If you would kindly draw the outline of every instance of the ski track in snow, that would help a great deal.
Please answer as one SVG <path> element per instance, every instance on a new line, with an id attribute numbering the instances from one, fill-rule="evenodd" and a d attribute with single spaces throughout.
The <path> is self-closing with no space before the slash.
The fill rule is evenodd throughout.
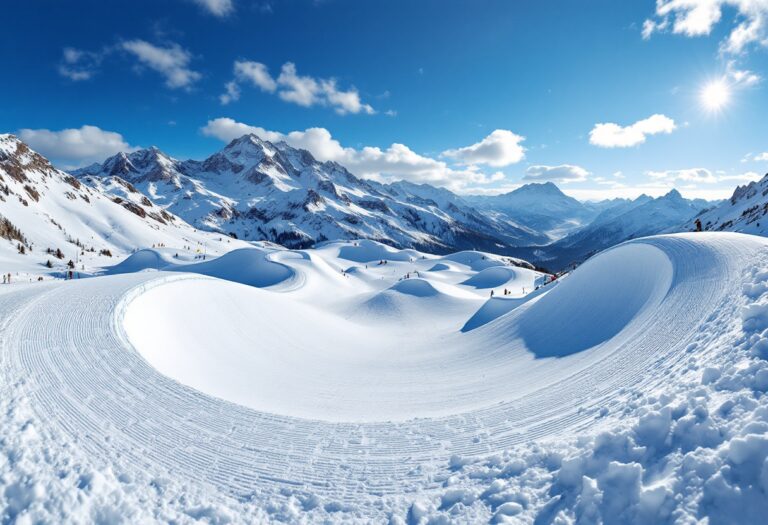
<path id="1" fill-rule="evenodd" d="M 201 501 L 237 506 L 250 502 L 271 516 L 251 515 L 249 519 L 314 519 L 268 503 L 298 496 L 307 512 L 318 506 L 316 519 L 344 519 L 381 521 L 411 509 L 403 518 L 417 523 L 422 509 L 412 501 L 438 493 L 444 505 L 431 511 L 448 510 L 466 494 L 446 492 L 446 479 L 461 466 L 461 458 L 486 457 L 615 429 L 632 392 L 660 392 L 690 371 L 690 347 L 701 339 L 702 326 L 738 319 L 745 269 L 766 250 L 766 240 L 742 235 L 658 236 L 626 243 L 595 257 L 549 292 L 474 330 L 445 337 L 446 360 L 418 363 L 417 371 L 400 370 L 410 385 L 402 398 L 380 399 L 384 417 L 353 418 L 365 403 L 329 418 L 328 406 L 344 403 L 345 396 L 376 375 L 344 381 L 341 375 L 315 378 L 328 389 L 303 392 L 311 398 L 301 405 L 318 418 L 298 417 L 248 407 L 208 395 L 162 374 L 134 349 L 123 323 L 134 299 L 178 285 L 201 286 L 211 278 L 152 272 L 131 273 L 70 282 L 6 287 L 0 290 L 2 385 L 13 385 L 15 398 L 23 398 L 43 435 L 62 436 L 74 456 L 136 478 L 167 475 L 183 486 L 205 487 Z M 301 270 L 314 261 L 274 251 L 266 257 L 297 270 L 287 286 L 257 292 L 263 296 L 310 292 L 315 275 Z M 532 357 L 526 346 L 562 341 L 557 334 L 587 334 L 594 331 L 600 344 L 573 348 L 570 355 Z M 620 311 L 630 299 L 621 295 L 624 285 L 642 280 L 647 296 L 614 331 L 609 317 L 594 317 Z M 402 405 L 410 417 L 395 421 L 385 409 Z M 381 370 L 384 380 L 399 373 L 395 367 Z M 438 405 L 457 412 L 430 416 Z M 330 396 L 330 403 L 314 402 L 311 396 Z M 326 279 L 336 279 L 335 269 L 328 267 Z M 399 394 L 382 387 L 380 396 Z M 297 376 L 296 385 L 310 381 Z M 375 412 L 375 397 L 367 402 Z M 535 334 L 522 333 L 532 325 Z M 519 511 L 507 506 L 510 515 Z"/>

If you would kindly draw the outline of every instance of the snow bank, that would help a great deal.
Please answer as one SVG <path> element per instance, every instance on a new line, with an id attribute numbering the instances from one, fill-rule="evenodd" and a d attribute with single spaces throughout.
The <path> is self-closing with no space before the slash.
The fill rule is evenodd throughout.
<path id="1" fill-rule="evenodd" d="M 280 256 L 282 252 L 275 252 L 254 248 L 244 248 L 242 249 L 234 250 L 220 257 L 207 261 L 167 269 L 174 271 L 186 272 L 204 275 L 261 288 L 275 285 L 294 278 L 297 273 L 285 264 L 270 259 L 272 254 Z"/>
<path id="2" fill-rule="evenodd" d="M 472 251 L 464 251 L 444 256 L 442 260 L 460 263 L 470 267 L 474 271 L 481 271 L 488 268 L 496 266 L 504 266 L 505 264 L 503 260 L 498 256 L 484 252 Z"/>
<path id="3" fill-rule="evenodd" d="M 105 274 L 115 274 L 132 273 L 147 270 L 161 270 L 173 263 L 169 261 L 160 253 L 153 249 L 142 249 L 130 255 L 126 259 L 119 263 L 106 269 Z"/>
<path id="4" fill-rule="evenodd" d="M 400 293 L 417 297 L 432 297 L 436 296 L 440 293 L 433 284 L 426 280 L 422 279 L 407 279 L 397 283 L 389 289 Z"/>
<path id="5" fill-rule="evenodd" d="M 538 357 L 564 356 L 585 350 L 607 342 L 622 331 L 636 329 L 641 326 L 664 298 L 672 285 L 674 268 L 667 254 L 655 246 L 641 243 L 633 243 L 609 250 L 589 260 L 561 284 L 542 296 L 540 300 L 528 303 L 525 308 L 516 310 L 515 315 L 503 329 L 511 336 L 521 338 L 528 349 Z"/>
<path id="6" fill-rule="evenodd" d="M 407 261 L 420 258 L 425 255 L 415 250 L 409 249 L 402 250 L 391 247 L 375 241 L 367 240 L 360 240 L 349 244 L 345 244 L 338 249 L 338 257 L 344 259 L 360 263 L 373 262 L 381 260 L 394 261 Z"/>
<path id="7" fill-rule="evenodd" d="M 271 259 L 286 258 L 303 258 L 295 252 L 289 252 L 295 255 L 287 256 L 281 252 L 257 248 L 240 248 L 206 261 L 186 263 L 176 259 L 169 253 L 151 249 L 139 250 L 117 265 L 107 268 L 106 275 L 112 275 L 152 270 L 194 273 L 257 287 L 268 287 L 296 278 L 296 272 L 286 265 Z"/>
<path id="8" fill-rule="evenodd" d="M 500 287 L 517 278 L 518 274 L 516 270 L 510 267 L 498 266 L 494 266 L 483 270 L 460 284 L 477 288 L 483 289 Z"/>
<path id="9" fill-rule="evenodd" d="M 453 267 L 447 264 L 443 263 L 436 263 L 427 270 L 427 271 L 434 272 L 445 271 L 454 269 Z"/>
<path id="10" fill-rule="evenodd" d="M 403 273 L 429 269 L 406 260 L 346 276 L 340 270 L 348 265 L 328 256 L 281 255 L 273 261 L 307 273 L 301 287 L 275 291 L 191 274 L 142 273 L 105 276 L 76 282 L 0 287 L 0 308 L 3 312 L 0 379 L 0 508 L 5 522 L 249 522 L 544 523 L 761 523 L 768 507 L 768 240 L 733 234 L 694 234 L 637 239 L 595 257 L 546 293 L 464 334 L 454 322 L 469 319 L 486 296 L 458 283 L 470 277 L 441 272 L 420 278 L 440 294 L 420 296 L 393 290 Z M 382 292 L 400 304 L 421 305 L 421 318 L 365 325 L 349 318 L 349 309 Z M 529 325 L 551 334 L 526 333 Z M 575 324 L 589 334 L 579 341 Z"/>
<path id="11" fill-rule="evenodd" d="M 533 291 L 522 297 L 496 296 L 487 300 L 462 327 L 463 332 L 469 331 L 484 325 L 512 311 L 518 307 L 530 301 L 539 297 L 550 290 L 561 281 L 556 281 L 546 286 L 543 286 L 538 289 Z"/>

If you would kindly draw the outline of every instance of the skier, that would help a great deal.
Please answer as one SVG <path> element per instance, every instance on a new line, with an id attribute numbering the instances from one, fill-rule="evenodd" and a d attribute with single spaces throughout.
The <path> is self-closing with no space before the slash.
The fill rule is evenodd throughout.
<path id="1" fill-rule="evenodd" d="M 6 284 L 6 276 L 7 275 L 3 274 L 3 284 Z"/>
<path id="2" fill-rule="evenodd" d="M 694 231 L 699 232 L 703 231 L 702 230 L 702 224 L 700 220 L 700 219 L 697 218 L 695 221 L 696 230 Z"/>
<path id="3" fill-rule="evenodd" d="M 490 292 L 490 296 L 492 299 L 494 295 L 494 291 L 492 289 Z"/>

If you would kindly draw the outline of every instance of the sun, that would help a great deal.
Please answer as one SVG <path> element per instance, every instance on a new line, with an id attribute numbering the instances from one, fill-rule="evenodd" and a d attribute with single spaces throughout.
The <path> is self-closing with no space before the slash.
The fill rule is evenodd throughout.
<path id="1" fill-rule="evenodd" d="M 712 112 L 717 112 L 727 105 L 731 97 L 731 90 L 727 83 L 723 80 L 714 80 L 705 85 L 702 89 L 700 94 L 701 102 L 705 109 Z"/>

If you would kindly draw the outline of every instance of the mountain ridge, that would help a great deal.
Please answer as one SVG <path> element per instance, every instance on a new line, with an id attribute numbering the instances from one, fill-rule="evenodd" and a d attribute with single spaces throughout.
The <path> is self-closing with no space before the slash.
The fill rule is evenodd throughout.
<path id="1" fill-rule="evenodd" d="M 679 227 L 711 203 L 683 198 L 676 189 L 657 199 L 644 195 L 632 200 L 624 199 L 584 203 L 565 194 L 553 182 L 531 183 L 497 196 L 458 195 L 447 189 L 404 181 L 386 183 L 359 178 L 338 163 L 318 161 L 309 151 L 294 148 L 284 142 L 273 143 L 247 133 L 205 159 L 180 161 L 154 147 L 116 155 L 102 162 L 73 172 L 80 180 L 121 197 L 130 184 L 153 202 L 195 226 L 248 240 L 266 240 L 294 248 L 305 248 L 327 240 L 368 238 L 399 248 L 412 248 L 439 253 L 469 249 L 477 249 L 525 258 L 555 271 L 609 246 L 642 235 L 651 235 Z"/>
<path id="2" fill-rule="evenodd" d="M 76 269 L 88 271 L 86 264 L 93 268 L 110 261 L 111 257 L 129 253 L 138 248 L 153 245 L 196 246 L 205 244 L 212 254 L 230 249 L 234 241 L 209 232 L 197 230 L 163 208 L 156 205 L 129 183 L 115 176 L 109 182 L 116 187 L 109 191 L 83 183 L 80 179 L 55 168 L 47 159 L 30 148 L 16 136 L 9 134 L 0 134 L 0 236 L 0 242 L 13 242 L 19 257 L 0 257 L 5 268 L 28 268 L 30 262 L 60 271 L 66 271 L 64 264 L 70 260 L 83 263 Z"/>
<path id="3" fill-rule="evenodd" d="M 154 201 L 194 225 L 246 239 L 262 238 L 291 247 L 304 247 L 329 239 L 369 238 L 400 247 L 410 247 L 442 252 L 460 249 L 507 249 L 516 244 L 546 241 L 546 236 L 508 219 L 497 219 L 480 213 L 462 198 L 445 190 L 402 182 L 389 185 L 358 178 L 338 163 L 317 161 L 308 151 L 296 149 L 283 142 L 273 143 L 245 134 L 202 161 L 179 161 L 168 156 L 150 155 L 144 150 L 112 156 L 107 161 L 72 172 L 76 176 L 93 185 L 109 177 L 119 176 L 145 193 Z M 146 163 L 141 161 L 149 158 L 163 160 Z"/>

